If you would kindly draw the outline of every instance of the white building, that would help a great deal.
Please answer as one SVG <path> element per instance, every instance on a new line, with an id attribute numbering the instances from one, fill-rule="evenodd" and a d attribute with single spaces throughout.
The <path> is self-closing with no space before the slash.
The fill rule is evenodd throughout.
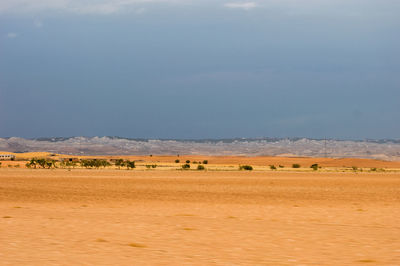
<path id="1" fill-rule="evenodd" d="M 0 160 L 13 160 L 15 159 L 15 155 L 9 154 L 0 154 Z"/>

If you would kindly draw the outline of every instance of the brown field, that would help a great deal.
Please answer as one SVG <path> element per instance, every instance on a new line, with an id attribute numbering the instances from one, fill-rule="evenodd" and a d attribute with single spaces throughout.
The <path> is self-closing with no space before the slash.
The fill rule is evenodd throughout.
<path id="1" fill-rule="evenodd" d="M 0 169 L 0 265 L 400 265 L 400 174 L 396 172 L 354 172 L 228 171 L 171 171 L 56 169 L 51 170 L 33 169 L 20 169 L 4 167 Z M 269 158 L 276 163 L 266 162 L 266 157 L 259 159 L 252 158 L 251 163 L 240 157 L 207 157 L 181 156 L 181 161 L 187 158 L 194 160 L 208 159 L 213 165 L 264 164 L 320 163 L 330 167 L 336 159 L 291 158 L 286 161 L 281 158 Z M 387 162 L 373 161 L 374 165 L 358 159 L 337 159 L 336 167 L 356 165 L 360 167 L 398 167 L 399 162 Z M 177 157 L 153 156 L 150 161 L 170 163 Z"/>

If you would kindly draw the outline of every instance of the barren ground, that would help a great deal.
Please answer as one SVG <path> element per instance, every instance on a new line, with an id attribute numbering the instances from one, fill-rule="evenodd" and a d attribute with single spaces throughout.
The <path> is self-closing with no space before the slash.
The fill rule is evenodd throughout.
<path id="1" fill-rule="evenodd" d="M 0 265 L 215 265 L 400 265 L 400 173 L 331 173 L 210 171 L 206 172 L 186 171 L 66 170 L 61 169 L 51 170 L 1 168 L 0 173 Z"/>

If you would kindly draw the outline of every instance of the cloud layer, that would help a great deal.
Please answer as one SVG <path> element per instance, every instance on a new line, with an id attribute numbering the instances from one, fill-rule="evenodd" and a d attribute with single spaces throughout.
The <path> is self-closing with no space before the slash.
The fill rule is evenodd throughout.
<path id="1" fill-rule="evenodd" d="M 228 3 L 224 4 L 225 7 L 238 9 L 249 10 L 254 8 L 258 5 L 254 2 L 230 2 L 232 3 Z"/>
<path id="2" fill-rule="evenodd" d="M 40 12 L 50 10 L 57 10 L 80 14 L 113 14 L 127 9 L 127 8 L 140 13 L 143 9 L 142 5 L 148 3 L 168 3 L 172 4 L 182 2 L 184 2 L 179 0 L 100 0 L 98 1 L 88 0 L 15 0 L 4 0 L 0 2 L 0 13 L 21 13 Z"/>
<path id="3" fill-rule="evenodd" d="M 12 32 L 9 33 L 5 36 L 10 39 L 14 39 L 15 38 L 19 36 L 17 35 L 19 34 Z"/>
<path id="4" fill-rule="evenodd" d="M 59 11 L 76 14 L 94 14 L 103 15 L 114 14 L 124 12 L 143 13 L 150 3 L 154 8 L 155 4 L 176 6 L 177 5 L 210 6 L 217 8 L 223 7 L 227 9 L 232 9 L 251 10 L 255 8 L 274 10 L 274 12 L 289 14 L 301 14 L 305 15 L 312 14 L 323 16 L 325 14 L 331 15 L 336 14 L 348 14 L 354 16 L 361 15 L 362 16 L 368 13 L 377 13 L 382 14 L 391 13 L 400 7 L 400 1 L 396 0 L 384 0 L 385 4 L 381 4 L 374 0 L 269 0 L 187 0 L 0 0 L 0 14 L 16 14 L 33 13 L 53 11 Z"/>

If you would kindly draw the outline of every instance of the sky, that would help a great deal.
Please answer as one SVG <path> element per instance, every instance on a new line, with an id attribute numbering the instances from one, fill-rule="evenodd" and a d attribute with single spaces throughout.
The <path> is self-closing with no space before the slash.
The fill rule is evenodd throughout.
<path id="1" fill-rule="evenodd" d="M 176 139 L 286 137 L 357 139 L 400 138 L 400 0 L 262 0 L 256 1 L 184 0 L 0 0 L 0 137 L 115 136 L 138 138 L 169 138 Z"/>

